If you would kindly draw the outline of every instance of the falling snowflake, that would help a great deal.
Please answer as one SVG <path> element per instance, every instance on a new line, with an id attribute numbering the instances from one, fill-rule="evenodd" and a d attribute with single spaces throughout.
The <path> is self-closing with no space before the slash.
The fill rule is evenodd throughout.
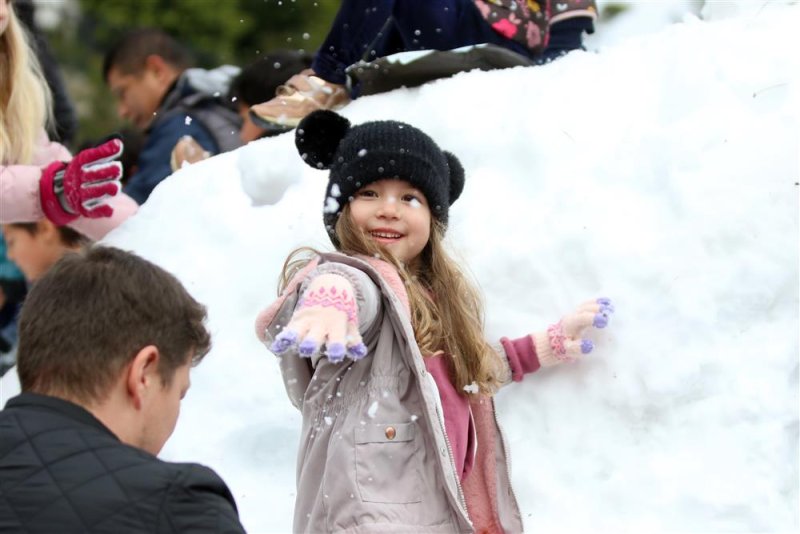
<path id="1" fill-rule="evenodd" d="M 377 412 L 378 408 L 378 401 L 373 401 L 371 405 L 370 405 L 368 409 L 367 414 L 370 418 L 374 418 Z"/>
<path id="2" fill-rule="evenodd" d="M 339 204 L 337 200 L 332 197 L 327 197 L 326 202 L 324 209 L 324 213 L 336 213 L 339 208 Z"/>
<path id="3" fill-rule="evenodd" d="M 479 387 L 475 381 L 472 382 L 472 383 L 463 387 L 463 390 L 468 393 L 473 394 L 477 394 L 479 391 Z"/>

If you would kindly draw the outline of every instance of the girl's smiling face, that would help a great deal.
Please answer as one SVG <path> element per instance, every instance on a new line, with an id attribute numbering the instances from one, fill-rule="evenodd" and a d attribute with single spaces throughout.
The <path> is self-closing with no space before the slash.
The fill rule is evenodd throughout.
<path id="1" fill-rule="evenodd" d="M 350 202 L 350 216 L 355 226 L 362 230 L 366 236 L 387 250 L 398 260 L 408 265 L 416 259 L 425 247 L 430 237 L 431 215 L 427 201 L 422 192 L 405 181 L 397 179 L 381 179 L 370 184 L 357 191 Z"/>

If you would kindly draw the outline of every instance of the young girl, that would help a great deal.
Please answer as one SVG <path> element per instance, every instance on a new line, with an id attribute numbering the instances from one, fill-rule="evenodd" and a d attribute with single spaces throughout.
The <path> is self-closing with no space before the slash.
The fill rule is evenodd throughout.
<path id="1" fill-rule="evenodd" d="M 291 255 L 284 270 L 281 295 L 256 321 L 257 334 L 279 358 L 287 394 L 304 416 L 298 462 L 295 532 L 520 532 L 523 524 L 510 483 L 507 450 L 495 418 L 492 397 L 498 388 L 540 368 L 573 359 L 593 348 L 580 334 L 587 326 L 605 327 L 612 308 L 607 298 L 588 303 L 545 331 L 516 340 L 503 339 L 494 347 L 484 340 L 480 296 L 442 246 L 450 205 L 459 197 L 464 185 L 464 171 L 455 156 L 439 148 L 429 136 L 410 125 L 392 121 L 370 122 L 352 127 L 346 119 L 330 111 L 316 111 L 299 124 L 295 143 L 307 164 L 331 169 L 323 218 L 337 253 L 317 254 L 303 266 Z"/>
<path id="2" fill-rule="evenodd" d="M 116 138 L 98 147 L 82 151 L 72 159 L 66 148 L 48 140 L 44 128 L 51 119 L 50 94 L 40 68 L 9 0 L 0 0 L 0 223 L 31 222 L 46 217 L 58 225 L 69 225 L 93 239 L 99 239 L 137 210 L 136 202 L 120 192 L 121 167 L 114 160 L 122 153 L 122 143 Z"/>

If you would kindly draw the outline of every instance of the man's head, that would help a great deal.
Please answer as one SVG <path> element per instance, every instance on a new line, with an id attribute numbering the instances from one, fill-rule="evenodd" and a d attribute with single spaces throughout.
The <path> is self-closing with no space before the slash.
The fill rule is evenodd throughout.
<path id="1" fill-rule="evenodd" d="M 240 138 L 242 142 L 247 143 L 263 136 L 268 135 L 267 131 L 252 122 L 250 114 L 250 107 L 270 100 L 275 96 L 279 86 L 285 84 L 288 79 L 306 69 L 310 68 L 312 61 L 312 56 L 304 52 L 292 50 L 276 50 L 266 54 L 246 67 L 232 80 L 228 95 L 229 100 L 235 103 L 243 122 L 240 131 Z"/>
<path id="2" fill-rule="evenodd" d="M 22 309 L 19 324 L 18 372 L 22 390 L 66 399 L 86 407 L 127 443 L 157 454 L 174 429 L 181 400 L 189 386 L 189 368 L 200 361 L 210 349 L 210 336 L 204 325 L 207 310 L 192 298 L 176 278 L 159 267 L 133 254 L 109 247 L 96 246 L 83 252 L 67 254 L 32 287 Z"/>
<path id="3" fill-rule="evenodd" d="M 142 131 L 148 127 L 163 98 L 171 86 L 184 70 L 192 66 L 192 59 L 187 50 L 169 35 L 161 30 L 146 28 L 134 30 L 126 34 L 105 56 L 103 66 L 103 75 L 106 83 L 117 101 L 117 111 L 119 116 L 130 121 Z"/>

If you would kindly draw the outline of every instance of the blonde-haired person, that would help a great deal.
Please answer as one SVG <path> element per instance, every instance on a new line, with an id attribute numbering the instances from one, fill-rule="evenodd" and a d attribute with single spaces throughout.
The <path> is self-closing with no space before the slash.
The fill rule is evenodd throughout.
<path id="1" fill-rule="evenodd" d="M 283 292 L 277 301 L 257 317 L 256 333 L 279 358 L 287 394 L 304 417 L 299 450 L 294 532 L 521 532 L 524 526 L 511 485 L 507 449 L 494 415 L 493 395 L 500 387 L 545 367 L 580 358 L 594 347 L 583 331 L 607 326 L 612 307 L 607 299 L 593 299 L 544 330 L 514 340 L 503 338 L 493 346 L 485 340 L 480 293 L 446 251 L 443 241 L 450 206 L 462 194 L 465 173 L 458 159 L 417 128 L 397 121 L 374 121 L 352 126 L 346 118 L 328 110 L 310 113 L 297 127 L 296 144 L 305 162 L 313 167 L 330 169 L 323 219 L 337 253 L 319 254 L 299 270 L 291 255 L 284 270 Z"/>
<path id="2" fill-rule="evenodd" d="M 46 217 L 58 226 L 67 225 L 93 239 L 99 239 L 135 212 L 138 206 L 132 199 L 120 193 L 121 165 L 116 161 L 123 149 L 120 139 L 112 139 L 96 147 L 81 151 L 73 158 L 65 147 L 48 140 L 44 127 L 52 121 L 51 97 L 37 60 L 31 49 L 28 37 L 15 15 L 12 0 L 0 0 L 0 223 L 32 222 Z"/>

